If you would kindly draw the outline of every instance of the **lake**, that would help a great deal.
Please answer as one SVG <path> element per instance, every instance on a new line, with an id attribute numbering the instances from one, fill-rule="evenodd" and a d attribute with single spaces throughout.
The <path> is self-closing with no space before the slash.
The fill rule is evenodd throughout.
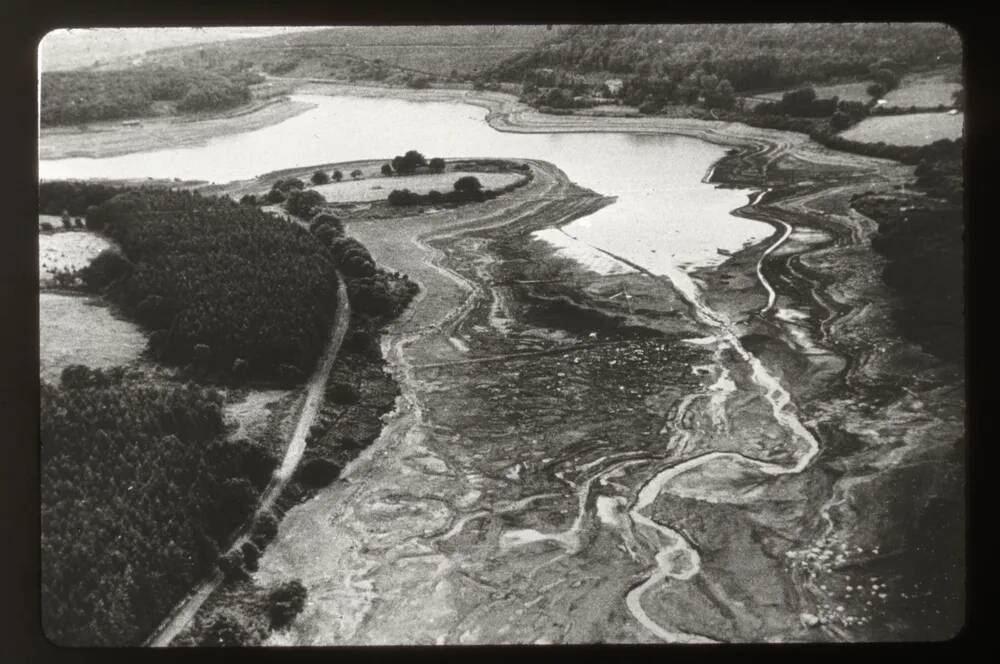
<path id="1" fill-rule="evenodd" d="M 576 183 L 604 195 L 617 196 L 618 202 L 567 226 L 564 230 L 579 242 L 600 247 L 659 273 L 721 262 L 718 248 L 734 251 L 771 235 L 770 225 L 731 216 L 730 211 L 747 203 L 749 191 L 716 187 L 701 181 L 712 164 L 724 155 L 725 148 L 690 137 L 612 133 L 563 133 L 529 134 L 497 132 L 485 122 L 486 109 L 465 104 L 340 96 L 292 95 L 293 100 L 314 104 L 314 108 L 280 123 L 254 131 L 216 138 L 203 145 L 130 154 L 99 159 L 80 158 L 40 161 L 41 178 L 127 178 L 142 177 L 200 179 L 221 183 L 255 176 L 270 171 L 321 163 L 386 158 L 415 149 L 427 156 L 528 158 L 548 161 L 560 167 Z"/>

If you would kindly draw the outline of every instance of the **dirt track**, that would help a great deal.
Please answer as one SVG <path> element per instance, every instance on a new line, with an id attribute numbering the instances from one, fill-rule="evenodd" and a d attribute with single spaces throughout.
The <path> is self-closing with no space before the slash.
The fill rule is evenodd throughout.
<path id="1" fill-rule="evenodd" d="M 344 280 L 338 272 L 337 308 L 335 324 L 322 359 L 307 383 L 304 398 L 294 431 L 281 464 L 261 496 L 250 523 L 259 515 L 269 510 L 292 476 L 300 461 L 305 448 L 307 435 L 323 402 L 326 384 L 350 321 L 350 305 Z M 185 629 L 194 618 L 201 606 L 219 586 L 223 580 L 223 574 L 216 570 L 210 578 L 202 583 L 179 604 L 148 639 L 145 645 L 156 647 L 169 646 L 172 640 Z M 244 526 L 228 551 L 238 550 L 249 538 Z"/>

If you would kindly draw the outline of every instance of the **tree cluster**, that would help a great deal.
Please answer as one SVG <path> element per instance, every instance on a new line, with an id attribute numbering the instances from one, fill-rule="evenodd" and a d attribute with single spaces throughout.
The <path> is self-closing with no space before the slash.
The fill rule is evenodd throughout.
<path id="1" fill-rule="evenodd" d="M 96 182 L 73 180 L 54 180 L 39 182 L 39 212 L 43 214 L 60 215 L 65 211 L 74 216 L 85 215 L 89 207 L 99 205 L 121 192 L 123 188 Z"/>
<path id="2" fill-rule="evenodd" d="M 250 512 L 277 461 L 262 449 L 245 442 L 225 443 L 223 437 L 222 397 L 219 393 L 188 384 L 157 385 L 119 370 L 104 371 L 71 365 L 64 370 L 60 385 L 42 384 L 40 408 L 42 614 L 45 633 L 61 646 L 137 646 L 194 584 L 211 571 L 220 550 Z"/>
<path id="3" fill-rule="evenodd" d="M 256 79 L 244 73 L 218 72 L 195 68 L 167 67 L 154 66 L 114 71 L 70 71 L 42 72 L 40 118 L 42 126 L 64 125 L 153 115 L 153 102 L 170 102 L 180 112 L 227 109 L 248 102 L 251 97 L 249 85 Z"/>
<path id="4" fill-rule="evenodd" d="M 152 331 L 149 347 L 155 356 L 167 362 L 185 364 L 223 376 L 247 377 L 296 379 L 284 366 L 308 373 L 323 348 L 335 315 L 337 283 L 335 266 L 329 254 L 305 229 L 225 197 L 206 197 L 194 192 L 163 190 L 141 190 L 124 193 L 90 210 L 88 225 L 105 228 L 108 235 L 118 242 L 133 269 L 107 286 L 108 293 L 129 314 Z"/>
<path id="5" fill-rule="evenodd" d="M 571 27 L 556 33 L 551 40 L 509 58 L 482 73 L 481 79 L 521 83 L 531 79 L 533 70 L 546 69 L 578 75 L 595 74 L 667 79 L 678 84 L 698 69 L 728 80 L 736 91 L 775 89 L 834 78 L 872 76 L 881 82 L 891 83 L 892 68 L 877 65 L 888 58 L 908 70 L 914 67 L 961 62 L 961 37 L 951 28 L 942 24 L 762 24 L 649 25 L 584 25 Z M 559 83 L 544 87 L 567 87 Z"/>

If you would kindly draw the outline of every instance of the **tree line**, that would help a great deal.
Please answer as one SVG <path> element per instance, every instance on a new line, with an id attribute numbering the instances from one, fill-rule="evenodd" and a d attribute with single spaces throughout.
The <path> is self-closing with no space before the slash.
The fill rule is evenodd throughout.
<path id="1" fill-rule="evenodd" d="M 189 384 L 156 384 L 118 369 L 105 371 L 70 365 L 63 372 L 60 385 L 43 383 L 41 391 L 40 447 L 41 475 L 41 602 L 44 633 L 61 646 L 133 646 L 139 644 L 198 580 L 209 574 L 234 531 L 252 512 L 258 493 L 265 487 L 277 462 L 264 448 L 246 441 L 226 442 L 223 436 L 222 396 L 216 391 Z"/>
<path id="2" fill-rule="evenodd" d="M 532 69 L 554 69 L 581 74 L 614 74 L 680 82 L 697 70 L 728 80 L 736 91 L 773 89 L 842 77 L 867 75 L 872 64 L 889 57 L 907 68 L 961 62 L 961 42 L 958 33 L 944 24 L 846 24 L 719 24 L 689 25 L 576 25 L 556 33 L 554 38 L 528 51 L 514 55 L 484 72 L 483 79 L 521 83 Z"/>
<path id="3" fill-rule="evenodd" d="M 180 113 L 225 109 L 247 103 L 251 98 L 250 85 L 260 81 L 262 77 L 246 70 L 237 68 L 216 71 L 192 68 L 150 66 L 114 71 L 69 71 L 43 72 L 41 76 L 40 107 L 40 122 L 43 127 L 148 116 L 154 114 L 154 102 L 168 102 Z"/>

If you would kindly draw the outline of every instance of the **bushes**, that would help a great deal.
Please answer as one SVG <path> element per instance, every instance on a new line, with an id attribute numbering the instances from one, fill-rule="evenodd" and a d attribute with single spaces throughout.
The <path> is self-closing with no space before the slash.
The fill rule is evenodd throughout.
<path id="1" fill-rule="evenodd" d="M 286 626 L 304 609 L 307 592 L 305 588 L 297 579 L 289 582 L 282 584 L 270 592 L 268 596 L 269 611 L 272 627 L 279 628 Z"/>
<path id="2" fill-rule="evenodd" d="M 293 215 L 302 218 L 308 218 L 314 215 L 318 207 L 326 203 L 326 199 L 318 192 L 314 190 L 304 190 L 293 189 L 289 193 L 285 202 L 285 207 L 288 212 Z"/>
<path id="3" fill-rule="evenodd" d="M 277 534 L 278 530 L 278 519 L 270 512 L 264 512 L 258 516 L 251 531 L 251 535 L 250 539 L 259 549 L 263 550 L 274 538 Z"/>
<path id="4" fill-rule="evenodd" d="M 528 177 L 497 190 L 483 190 L 480 180 L 473 176 L 463 176 L 455 181 L 453 191 L 444 193 L 433 190 L 424 195 L 418 194 L 407 189 L 394 190 L 388 195 L 387 202 L 393 206 L 405 206 L 425 204 L 431 204 L 435 205 L 455 203 L 480 202 L 493 199 L 503 193 L 508 193 L 532 180 L 530 173 Z"/>
<path id="5" fill-rule="evenodd" d="M 89 207 L 101 204 L 123 191 L 123 188 L 97 183 L 85 181 L 70 181 L 58 180 L 39 182 L 39 210 L 41 214 L 60 215 L 65 211 L 74 216 L 85 215 Z"/>
<path id="6" fill-rule="evenodd" d="M 89 264 L 80 270 L 80 276 L 86 287 L 97 290 L 101 289 L 121 278 L 126 277 L 132 273 L 134 266 L 118 251 L 114 249 L 104 249 Z"/>
<path id="7" fill-rule="evenodd" d="M 314 458 L 305 463 L 299 470 L 297 474 L 300 481 L 310 487 L 317 488 L 325 487 L 335 480 L 339 475 L 340 471 L 340 467 L 331 461 L 321 458 Z"/>
<path id="8" fill-rule="evenodd" d="M 394 157 L 391 164 L 391 168 L 399 175 L 410 175 L 416 172 L 418 167 L 427 165 L 425 157 L 420 153 L 415 150 L 409 150 L 404 155 Z"/>

